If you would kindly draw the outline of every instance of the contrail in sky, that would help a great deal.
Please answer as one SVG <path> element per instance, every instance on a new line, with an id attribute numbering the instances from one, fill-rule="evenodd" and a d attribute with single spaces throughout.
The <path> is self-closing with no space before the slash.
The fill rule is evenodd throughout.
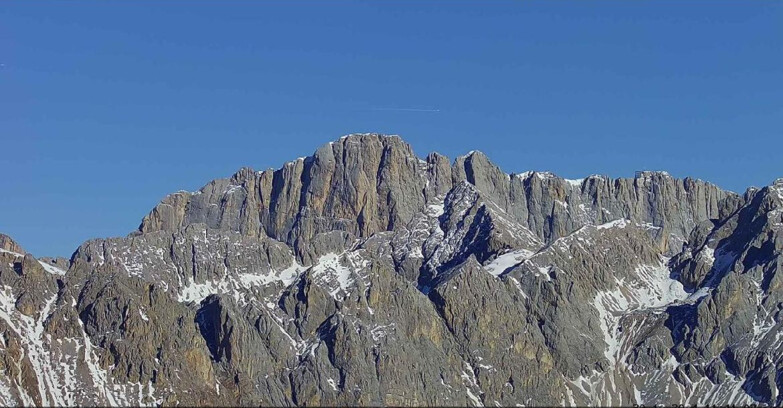
<path id="1" fill-rule="evenodd" d="M 397 111 L 418 112 L 440 112 L 440 109 L 427 109 L 407 108 L 372 108 L 369 110 L 376 111 Z"/>

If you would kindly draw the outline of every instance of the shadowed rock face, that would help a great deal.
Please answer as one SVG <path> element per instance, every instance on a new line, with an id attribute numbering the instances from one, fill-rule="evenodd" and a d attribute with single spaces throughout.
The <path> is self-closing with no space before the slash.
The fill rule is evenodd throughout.
<path id="1" fill-rule="evenodd" d="M 663 172 L 639 172 L 634 178 L 614 179 L 598 176 L 568 181 L 549 173 L 506 174 L 477 151 L 451 161 L 435 152 L 420 160 L 400 137 L 363 134 L 346 136 L 276 170 L 256 171 L 245 167 L 228 179 L 213 180 L 197 192 L 178 192 L 163 199 L 128 237 L 91 240 L 81 245 L 69 260 L 34 257 L 0 233 L 0 400 L 0 405 L 494 405 L 771 404 L 782 404 L 783 352 L 781 278 L 783 239 L 783 180 L 740 196 L 699 180 L 674 178 Z"/>

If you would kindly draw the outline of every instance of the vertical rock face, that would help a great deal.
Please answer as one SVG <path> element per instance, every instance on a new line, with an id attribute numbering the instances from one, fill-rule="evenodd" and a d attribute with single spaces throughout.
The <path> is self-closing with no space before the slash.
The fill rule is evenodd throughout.
<path id="1" fill-rule="evenodd" d="M 413 153 L 411 147 L 398 137 L 367 134 L 349 136 L 321 147 L 312 156 L 287 163 L 280 170 L 256 172 L 246 167 L 227 180 L 215 180 L 196 193 L 180 192 L 165 198 L 142 222 L 139 230 L 143 233 L 158 231 L 175 231 L 188 224 L 203 223 L 213 229 L 236 231 L 249 236 L 267 235 L 293 246 L 301 258 L 310 260 L 309 245 L 317 235 L 334 231 L 344 231 L 355 237 L 366 237 L 380 231 L 387 231 L 407 223 L 424 208 L 426 198 L 446 189 L 443 171 L 444 163 L 442 156 L 433 155 L 426 161 L 418 159 Z"/>
<path id="2" fill-rule="evenodd" d="M 433 152 L 421 160 L 400 137 L 374 134 L 348 135 L 276 170 L 242 169 L 229 178 L 213 180 L 196 192 L 180 191 L 164 198 L 128 237 L 85 241 L 68 260 L 33 257 L 4 234 L 0 240 L 0 405 L 341 405 L 513 406 L 524 405 L 782 404 L 781 289 L 778 273 L 783 265 L 783 180 L 740 196 L 699 180 L 674 178 L 663 172 L 638 172 L 634 178 L 610 179 L 599 175 L 570 181 L 542 171 L 508 175 L 478 151 L 453 160 Z"/>
<path id="3" fill-rule="evenodd" d="M 550 242 L 589 224 L 599 224 L 620 218 L 626 218 L 664 228 L 660 236 L 661 245 L 677 252 L 696 223 L 728 214 L 739 205 L 741 199 L 708 183 L 691 179 L 676 179 L 663 172 L 639 172 L 634 179 L 611 179 L 595 175 L 583 180 L 564 180 L 549 173 L 531 172 L 510 176 L 491 163 L 483 153 L 476 152 L 457 158 L 451 167 L 446 157 L 433 153 L 423 160 L 416 157 L 410 146 L 396 136 L 364 134 L 347 136 L 321 147 L 311 156 L 287 163 L 280 170 L 256 172 L 245 167 L 230 178 L 212 181 L 196 193 L 179 192 L 167 197 L 142 221 L 139 232 L 176 231 L 186 225 L 202 223 L 213 229 L 238 232 L 250 236 L 266 235 L 294 247 L 300 259 L 309 262 L 320 254 L 311 249 L 313 240 L 320 234 L 343 231 L 359 239 L 379 232 L 396 230 L 408 224 L 429 205 L 463 182 L 469 183 L 517 224 L 528 229 L 545 242 Z"/>

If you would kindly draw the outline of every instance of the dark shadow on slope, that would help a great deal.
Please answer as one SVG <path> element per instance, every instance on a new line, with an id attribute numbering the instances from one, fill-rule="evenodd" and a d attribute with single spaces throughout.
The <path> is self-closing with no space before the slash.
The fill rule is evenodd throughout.
<path id="1" fill-rule="evenodd" d="M 230 363 L 232 353 L 230 337 L 233 332 L 233 324 L 231 324 L 228 314 L 223 307 L 219 296 L 213 294 L 202 300 L 200 309 L 196 312 L 195 321 L 201 335 L 204 339 L 214 361 L 220 361 L 225 357 Z M 223 317 L 225 314 L 225 322 Z"/>

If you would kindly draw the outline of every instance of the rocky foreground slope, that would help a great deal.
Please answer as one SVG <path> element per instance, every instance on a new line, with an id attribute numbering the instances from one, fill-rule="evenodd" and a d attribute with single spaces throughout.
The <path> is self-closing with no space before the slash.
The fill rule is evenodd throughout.
<path id="1" fill-rule="evenodd" d="M 399 137 L 364 134 L 346 136 L 278 169 L 257 172 L 245 167 L 230 178 L 212 181 L 196 192 L 178 192 L 167 197 L 144 218 L 138 230 L 123 238 L 97 239 L 81 244 L 70 260 L 33 257 L 8 237 L 0 235 L 0 405 L 426 405 L 489 406 L 673 404 L 783 404 L 783 295 L 783 180 L 740 196 L 699 180 L 676 179 L 663 172 L 641 172 L 628 180 L 596 176 L 568 181 L 549 173 L 506 174 L 477 151 L 452 161 L 434 153 L 421 160 Z"/>

